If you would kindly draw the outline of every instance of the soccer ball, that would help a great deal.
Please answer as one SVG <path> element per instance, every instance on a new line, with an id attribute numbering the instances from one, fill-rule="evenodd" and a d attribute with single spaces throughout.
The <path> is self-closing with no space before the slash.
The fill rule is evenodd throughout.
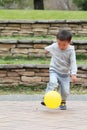
<path id="1" fill-rule="evenodd" d="M 61 96 L 57 91 L 49 91 L 49 92 L 45 94 L 44 98 L 44 102 L 47 107 L 50 108 L 54 109 L 59 107 L 61 103 L 61 99 L 62 101 Z"/>

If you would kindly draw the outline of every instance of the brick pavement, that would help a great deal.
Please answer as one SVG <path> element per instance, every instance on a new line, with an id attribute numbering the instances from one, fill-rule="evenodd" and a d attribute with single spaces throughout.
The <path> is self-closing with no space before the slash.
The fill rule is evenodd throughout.
<path id="1" fill-rule="evenodd" d="M 35 129 L 40 130 L 86 130 L 87 128 L 87 101 L 67 101 L 68 109 L 64 111 L 59 110 L 49 109 L 45 107 L 40 105 L 40 101 L 0 101 L 0 130 L 37 130 Z"/>

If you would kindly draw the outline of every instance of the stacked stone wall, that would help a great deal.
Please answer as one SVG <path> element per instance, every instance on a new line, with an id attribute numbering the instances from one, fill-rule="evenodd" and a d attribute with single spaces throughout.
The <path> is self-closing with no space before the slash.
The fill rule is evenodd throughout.
<path id="1" fill-rule="evenodd" d="M 70 31 L 75 35 L 82 36 L 87 36 L 87 21 L 76 21 L 68 20 L 44 21 L 17 21 L 19 20 L 15 21 L 8 20 L 2 21 L 0 19 L 0 36 L 33 36 L 38 35 L 36 36 L 43 35 L 52 35 L 50 36 L 56 35 L 59 30 L 62 29 L 66 29 Z M 0 65 L 0 86 L 11 85 L 17 85 L 21 84 L 26 85 L 37 85 L 41 84 L 42 85 L 46 84 L 49 80 L 49 66 L 47 65 L 30 65 L 26 64 L 28 65 Z M 44 47 L 51 44 L 56 41 L 46 40 L 4 40 L 0 40 L 0 56 L 16 56 L 20 55 L 27 56 L 31 56 L 40 57 L 45 56 L 44 51 Z M 82 86 L 87 86 L 87 67 L 85 66 L 78 66 L 78 80 L 77 84 L 81 85 Z M 87 54 L 87 41 L 81 40 L 82 41 L 73 40 L 72 43 L 75 46 L 77 54 L 78 53 L 83 53 Z"/>
<path id="2" fill-rule="evenodd" d="M 29 36 L 44 35 L 49 35 L 53 36 L 51 35 L 56 35 L 60 29 L 66 29 L 72 32 L 73 34 L 79 36 L 77 35 L 82 36 L 87 36 L 87 20 L 48 20 L 50 21 L 46 20 L 31 21 L 27 20 L 28 21 L 24 20 L 13 20 L 15 21 L 9 20 L 0 20 L 0 36 Z"/>
<path id="3" fill-rule="evenodd" d="M 53 43 L 54 42 L 56 41 L 48 40 L 0 40 L 0 56 L 21 56 L 19 55 L 26 56 L 33 56 L 38 57 L 45 56 L 44 50 L 44 46 L 45 47 Z M 82 41 L 77 40 L 73 40 L 72 43 L 72 45 L 74 45 L 76 49 L 76 53 L 83 53 L 87 54 L 87 41 L 81 40 Z"/>
<path id="4" fill-rule="evenodd" d="M 29 64 L 25 65 L 21 64 L 22 65 L 0 65 L 0 86 L 7 86 L 20 85 L 23 84 L 21 85 L 37 86 L 41 86 L 39 85 L 44 86 L 42 85 L 46 86 L 46 85 L 49 80 L 49 65 L 27 65 Z M 76 86 L 78 84 L 80 86 L 87 86 L 87 67 L 82 66 L 78 66 L 78 72 L 77 77 L 78 75 L 78 80 L 76 84 L 75 82 Z"/>

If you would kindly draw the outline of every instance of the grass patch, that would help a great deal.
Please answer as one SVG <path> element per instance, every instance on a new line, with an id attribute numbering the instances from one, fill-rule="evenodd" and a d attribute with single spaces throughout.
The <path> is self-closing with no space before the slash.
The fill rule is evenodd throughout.
<path id="1" fill-rule="evenodd" d="M 11 56 L 2 57 L 1 55 L 0 60 L 0 64 L 50 64 L 50 58 L 45 57 L 41 57 L 35 58 L 37 57 L 33 57 L 29 56 L 31 57 L 19 56 L 14 56 L 13 57 Z M 78 66 L 79 65 L 87 65 L 87 55 L 83 54 L 77 54 L 76 56 Z"/>
<path id="2" fill-rule="evenodd" d="M 56 36 L 46 35 L 34 36 L 30 35 L 32 36 L 0 36 L 1 41 L 2 40 L 4 39 L 11 40 L 52 40 L 56 41 Z M 84 37 L 80 36 L 73 36 L 72 40 L 87 40 L 87 37 L 83 36 Z"/>
<path id="3" fill-rule="evenodd" d="M 14 94 L 39 94 L 44 93 L 44 87 L 42 86 L 29 86 L 19 85 L 17 86 L 0 86 L 0 95 Z"/>
<path id="4" fill-rule="evenodd" d="M 78 66 L 79 65 L 87 65 L 87 54 L 78 54 L 76 56 Z"/>
<path id="5" fill-rule="evenodd" d="M 87 86 L 85 86 L 75 85 L 71 84 L 71 94 L 87 94 Z"/>
<path id="6" fill-rule="evenodd" d="M 0 95 L 4 95 L 15 94 L 44 94 L 45 92 L 46 85 L 42 86 L 43 85 L 33 86 L 29 86 L 20 85 L 16 86 L 0 86 Z M 84 86 L 82 87 L 78 85 L 71 85 L 71 94 L 87 94 L 87 86 Z"/>
<path id="7" fill-rule="evenodd" d="M 0 10 L 0 19 L 3 20 L 19 20 L 17 19 L 22 20 L 56 20 L 61 19 L 65 20 L 69 19 L 67 20 L 74 19 L 83 20 L 87 20 L 87 11 L 67 11 L 63 10 L 65 11 L 50 10 L 39 10 L 41 11 L 37 10 Z"/>
<path id="8" fill-rule="evenodd" d="M 85 60 L 77 60 L 77 65 L 87 65 L 87 59 Z"/>
<path id="9" fill-rule="evenodd" d="M 87 58 L 87 54 L 77 54 L 76 57 L 77 60 L 86 60 Z"/>
<path id="10" fill-rule="evenodd" d="M 83 36 L 84 37 L 80 36 L 73 36 L 72 40 L 87 40 L 87 37 Z"/>
<path id="11" fill-rule="evenodd" d="M 42 36 L 0 36 L 1 41 L 2 40 L 4 39 L 11 40 L 44 40 L 42 39 L 47 40 L 55 40 L 56 38 L 56 36 L 44 35 L 40 35 Z"/>
<path id="12" fill-rule="evenodd" d="M 5 56 L 7 57 L 0 57 L 0 64 L 49 64 L 50 60 L 50 58 L 42 57 L 38 58 L 34 57 L 30 57 L 18 56 L 17 57 L 13 56 L 14 57 L 10 56 Z"/>

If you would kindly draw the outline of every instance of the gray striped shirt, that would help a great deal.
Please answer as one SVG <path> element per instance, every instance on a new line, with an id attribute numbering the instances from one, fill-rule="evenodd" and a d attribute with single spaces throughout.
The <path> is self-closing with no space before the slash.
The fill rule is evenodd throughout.
<path id="1" fill-rule="evenodd" d="M 50 65 L 50 69 L 55 70 L 57 72 L 64 74 L 72 74 L 70 75 L 75 74 L 77 73 L 77 71 L 76 58 L 74 46 L 70 45 L 69 46 L 66 50 L 60 50 L 59 46 L 58 48 L 58 43 L 53 43 L 53 44 L 46 47 L 45 48 L 46 51 L 50 52 L 51 56 L 52 56 L 51 59 Z"/>

